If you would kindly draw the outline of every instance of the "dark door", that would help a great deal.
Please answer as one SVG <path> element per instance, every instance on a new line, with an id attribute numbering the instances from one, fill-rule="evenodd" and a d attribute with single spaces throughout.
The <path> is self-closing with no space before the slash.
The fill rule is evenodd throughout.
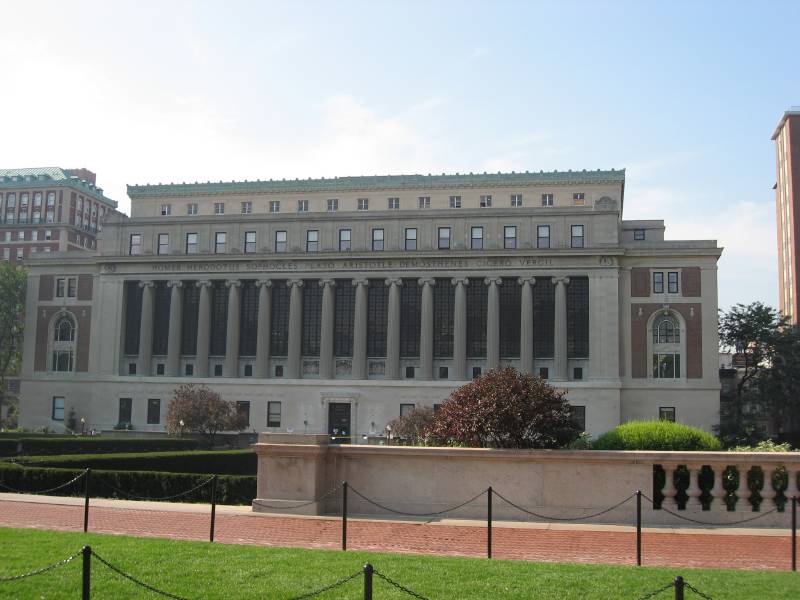
<path id="1" fill-rule="evenodd" d="M 351 433 L 351 405 L 348 403 L 329 403 L 329 433 L 333 439 L 332 443 L 349 443 Z"/>

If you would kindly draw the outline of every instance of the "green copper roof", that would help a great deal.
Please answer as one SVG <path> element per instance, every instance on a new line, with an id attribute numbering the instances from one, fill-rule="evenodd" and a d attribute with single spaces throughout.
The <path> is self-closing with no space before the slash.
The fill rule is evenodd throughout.
<path id="1" fill-rule="evenodd" d="M 0 188 L 41 187 L 55 183 L 59 185 L 68 185 L 81 191 L 81 192 L 116 208 L 117 202 L 103 195 L 102 190 L 92 184 L 70 176 L 60 167 L 40 167 L 35 168 L 0 169 Z"/>
<path id="2" fill-rule="evenodd" d="M 395 190 L 410 189 L 419 190 L 441 188 L 477 188 L 547 184 L 624 183 L 625 170 L 599 170 L 593 171 L 574 171 L 489 173 L 368 176 L 361 176 L 312 179 L 294 179 L 218 182 L 127 185 L 128 195 L 133 198 L 235 193 L 284 192 L 326 192 L 376 190 Z"/>

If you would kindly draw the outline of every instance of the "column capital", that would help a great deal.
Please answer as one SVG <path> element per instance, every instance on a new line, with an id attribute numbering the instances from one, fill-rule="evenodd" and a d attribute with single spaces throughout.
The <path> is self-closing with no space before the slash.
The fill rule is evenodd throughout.
<path id="1" fill-rule="evenodd" d="M 502 278 L 496 277 L 486 277 L 484 280 L 484 284 L 489 285 L 495 284 L 498 285 L 502 285 Z"/>
<path id="2" fill-rule="evenodd" d="M 147 280 L 145 281 L 139 281 L 138 286 L 141 288 L 150 288 L 154 287 L 155 283 L 155 282 L 151 280 Z"/>
<path id="3" fill-rule="evenodd" d="M 518 283 L 522 285 L 526 284 L 535 285 L 536 283 L 536 278 L 532 276 L 523 276 L 518 279 Z"/>
<path id="4" fill-rule="evenodd" d="M 402 286 L 402 279 L 400 278 L 388 278 L 384 281 L 387 286 L 391 286 L 395 285 L 398 286 Z"/>
<path id="5" fill-rule="evenodd" d="M 369 280 L 365 279 L 353 279 L 351 282 L 353 286 L 368 286 L 369 284 Z"/>
<path id="6" fill-rule="evenodd" d="M 457 278 L 459 277 L 451 279 L 451 284 L 454 285 L 469 285 L 469 279 L 465 277 L 463 277 Z"/>
<path id="7" fill-rule="evenodd" d="M 170 280 L 167 282 L 167 286 L 171 288 L 182 288 L 184 284 L 182 280 Z"/>
<path id="8" fill-rule="evenodd" d="M 261 280 L 256 280 L 255 283 L 256 287 L 260 287 L 271 288 L 272 286 L 272 280 L 268 279 L 259 279 Z"/>
<path id="9" fill-rule="evenodd" d="M 199 288 L 207 287 L 211 287 L 212 285 L 212 281 L 207 279 L 205 280 L 199 280 L 195 282 L 195 286 Z"/>
<path id="10" fill-rule="evenodd" d="M 418 280 L 418 285 L 424 286 L 427 285 L 433 286 L 436 284 L 436 280 L 433 278 L 421 278 L 419 279 Z"/>
<path id="11" fill-rule="evenodd" d="M 295 286 L 299 288 L 303 286 L 305 282 L 301 279 L 293 279 L 291 280 L 287 280 L 286 283 L 287 287 L 291 287 Z"/>
<path id="12" fill-rule="evenodd" d="M 570 279 L 568 276 L 558 276 L 550 278 L 553 284 L 557 284 L 561 283 L 565 285 L 569 285 Z"/>
<path id="13" fill-rule="evenodd" d="M 225 286 L 229 288 L 236 287 L 236 288 L 241 287 L 243 281 L 236 279 L 225 280 Z"/>
<path id="14" fill-rule="evenodd" d="M 318 280 L 318 285 L 321 287 L 325 287 L 327 286 L 334 287 L 336 284 L 335 280 L 330 278 L 326 278 L 328 279 L 322 279 Z"/>

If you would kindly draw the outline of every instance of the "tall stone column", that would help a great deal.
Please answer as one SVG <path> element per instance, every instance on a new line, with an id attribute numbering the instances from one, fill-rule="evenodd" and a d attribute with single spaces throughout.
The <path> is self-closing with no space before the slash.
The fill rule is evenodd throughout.
<path id="1" fill-rule="evenodd" d="M 385 379 L 399 379 L 400 375 L 400 287 L 402 284 L 402 280 L 398 278 L 391 278 L 386 280 L 386 285 L 389 286 L 388 309 L 387 342 L 387 352 L 385 374 Z"/>
<path id="2" fill-rule="evenodd" d="M 153 334 L 154 302 L 154 281 L 142 281 L 138 284 L 143 289 L 141 309 L 139 352 L 139 362 L 137 374 L 147 376 L 151 375 Z"/>
<path id="3" fill-rule="evenodd" d="M 499 287 L 502 283 L 501 278 L 486 278 L 485 282 L 488 286 L 487 319 L 487 365 L 488 369 L 495 369 L 499 368 L 500 360 L 500 314 Z"/>
<path id="4" fill-rule="evenodd" d="M 369 282 L 365 279 L 352 280 L 352 283 L 356 288 L 354 314 L 354 327 L 353 350 L 351 374 L 352 379 L 368 379 L 367 366 L 368 302 L 368 288 Z"/>
<path id="5" fill-rule="evenodd" d="M 569 283 L 569 277 L 553 277 L 552 281 L 555 285 L 554 349 L 554 375 L 553 379 L 562 381 L 567 379 L 567 370 L 568 366 L 567 353 L 567 317 L 566 294 L 566 287 Z"/>
<path id="6" fill-rule="evenodd" d="M 229 378 L 238 377 L 239 371 L 240 314 L 241 310 L 241 299 L 240 294 L 241 284 L 241 280 L 228 280 L 225 284 L 229 291 L 227 318 L 226 347 L 226 354 L 223 372 L 224 376 Z"/>
<path id="7" fill-rule="evenodd" d="M 467 331 L 466 287 L 469 283 L 468 278 L 455 278 L 450 282 L 455 285 L 454 300 L 454 330 L 453 345 L 454 375 L 457 380 L 467 380 L 466 361 Z"/>
<path id="8" fill-rule="evenodd" d="M 303 280 L 291 280 L 286 283 L 290 288 L 289 329 L 287 367 L 287 377 L 291 379 L 296 379 L 300 378 L 301 355 L 302 345 L 302 292 Z"/>
<path id="9" fill-rule="evenodd" d="M 272 284 L 271 280 L 257 280 L 256 285 L 259 289 L 259 297 L 257 331 L 256 362 L 254 368 L 254 374 L 256 378 L 265 378 L 269 377 L 269 358 L 271 327 L 271 311 L 272 297 L 271 290 Z"/>
<path id="10" fill-rule="evenodd" d="M 167 284 L 171 289 L 168 341 L 168 349 L 166 374 L 172 377 L 176 377 L 180 375 L 180 366 L 182 327 L 183 301 L 183 282 L 178 280 L 167 282 Z"/>
<path id="11" fill-rule="evenodd" d="M 523 277 L 518 279 L 522 287 L 521 294 L 521 309 L 520 322 L 521 326 L 520 349 L 520 369 L 522 373 L 531 374 L 534 372 L 534 336 L 533 331 L 534 327 L 533 306 L 533 286 L 536 281 L 534 277 Z"/>
<path id="12" fill-rule="evenodd" d="M 197 337 L 196 344 L 196 356 L 194 370 L 194 374 L 198 377 L 208 377 L 210 342 L 211 298 L 211 292 L 212 282 L 209 280 L 196 281 L 196 285 L 200 290 L 198 308 Z"/>
<path id="13" fill-rule="evenodd" d="M 420 378 L 428 380 L 433 378 L 433 352 L 434 314 L 433 286 L 436 284 L 435 279 L 429 278 L 421 278 L 418 284 L 422 286 L 421 301 L 421 324 L 420 347 Z"/>
<path id="14" fill-rule="evenodd" d="M 319 280 L 319 284 L 323 289 L 322 298 L 321 321 L 320 352 L 319 372 L 320 378 L 327 379 L 333 378 L 334 372 L 334 320 L 335 298 L 334 292 L 335 280 L 331 279 Z"/>

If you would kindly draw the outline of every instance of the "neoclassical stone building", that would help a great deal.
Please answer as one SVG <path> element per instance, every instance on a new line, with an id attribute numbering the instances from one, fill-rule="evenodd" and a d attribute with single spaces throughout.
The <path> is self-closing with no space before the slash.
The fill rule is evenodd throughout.
<path id="1" fill-rule="evenodd" d="M 440 404 L 454 388 L 488 369 L 507 365 L 545 377 L 566 390 L 575 415 L 593 436 L 633 418 L 670 418 L 711 429 L 719 420 L 719 383 L 717 367 L 717 261 L 721 252 L 714 241 L 665 241 L 663 221 L 623 221 L 624 171 L 593 171 L 403 176 L 129 186 L 132 217 L 110 216 L 93 255 L 58 253 L 30 260 L 21 421 L 24 426 L 59 428 L 72 407 L 90 428 L 107 429 L 124 422 L 139 430 L 162 431 L 172 389 L 184 382 L 206 383 L 248 413 L 252 430 L 324 432 L 357 438 L 382 433 L 387 422 L 415 406 Z M 73 284 L 74 298 L 62 293 Z"/>

